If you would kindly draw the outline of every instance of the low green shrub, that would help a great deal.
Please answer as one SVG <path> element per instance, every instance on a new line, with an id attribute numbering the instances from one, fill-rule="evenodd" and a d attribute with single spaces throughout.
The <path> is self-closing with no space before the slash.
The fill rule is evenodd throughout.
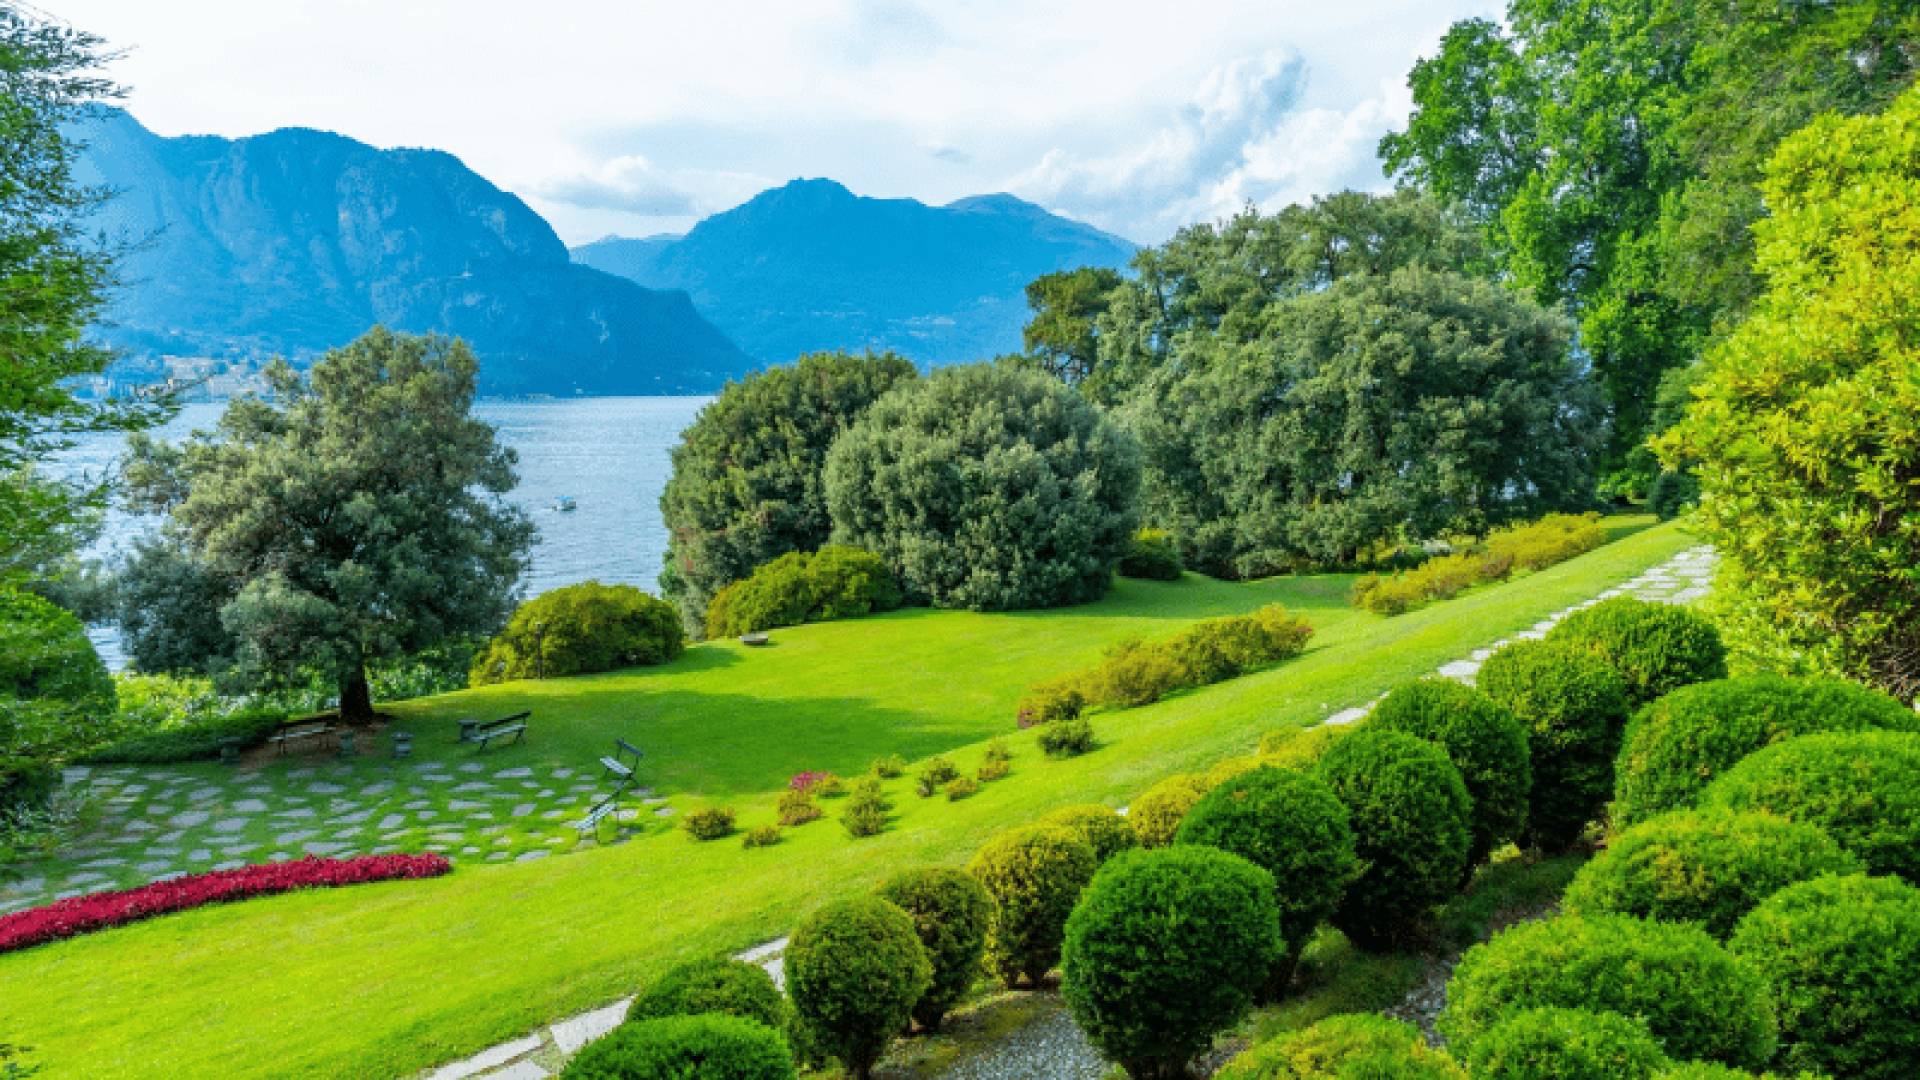
<path id="1" fill-rule="evenodd" d="M 636 996 L 626 1015 L 629 1022 L 672 1016 L 718 1013 L 754 1020 L 777 1031 L 785 1026 L 788 1016 L 787 1002 L 764 968 L 737 960 L 718 957 L 685 962 L 672 968 Z"/>
<path id="2" fill-rule="evenodd" d="M 1110 646 L 1100 664 L 1090 670 L 1034 686 L 1023 700 L 1019 716 L 1023 727 L 1075 716 L 1088 705 L 1126 708 L 1150 704 L 1175 691 L 1212 684 L 1257 670 L 1301 654 L 1313 632 L 1310 625 L 1277 603 L 1245 615 L 1199 621 L 1171 638 L 1150 641 L 1134 638 Z"/>
<path id="3" fill-rule="evenodd" d="M 1551 514 L 1531 523 L 1494 530 L 1482 542 L 1463 551 L 1429 558 L 1413 568 L 1389 575 L 1367 574 L 1355 582 L 1350 599 L 1354 605 L 1382 615 L 1397 615 L 1435 601 L 1449 599 L 1476 585 L 1506 579 L 1514 569 L 1540 570 L 1599 547 L 1606 539 L 1598 515 Z"/>
<path id="4" fill-rule="evenodd" d="M 790 1046 L 779 1032 L 755 1021 L 719 1014 L 661 1017 L 623 1025 L 606 1037 L 589 1044 L 564 1068 L 562 1080 L 685 1080 L 694 1076 L 706 1080 L 792 1080 L 796 1076 Z"/>
<path id="5" fill-rule="evenodd" d="M 1771 983 L 1776 997 L 1781 1034 L 1777 1066 L 1825 1073 L 1834 1077 L 1892 1080 L 1920 1075 L 1920 935 L 1920 890 L 1895 879 L 1857 875 L 1824 877 L 1787 887 L 1764 901 L 1738 924 L 1729 947 Z"/>
<path id="6" fill-rule="evenodd" d="M 1117 853 L 1139 847 L 1139 838 L 1130 820 L 1109 807 L 1098 804 L 1085 804 L 1059 808 L 1043 816 L 1038 823 L 1068 827 L 1087 842 L 1094 851 L 1098 862 L 1103 864 Z"/>
<path id="7" fill-rule="evenodd" d="M 1313 768 L 1332 745 L 1354 729 L 1351 725 L 1323 723 L 1310 727 L 1292 727 L 1273 730 L 1263 736 L 1259 747 L 1258 762 L 1278 768 L 1301 770 Z"/>
<path id="8" fill-rule="evenodd" d="M 1552 513 L 1532 522 L 1496 529 L 1489 533 L 1484 543 L 1485 551 L 1494 558 L 1508 560 L 1516 569 L 1535 570 L 1547 568 L 1598 548 L 1606 542 L 1606 533 L 1598 513 L 1581 514 Z"/>
<path id="9" fill-rule="evenodd" d="M 1678 1059 L 1707 1059 L 1747 1068 L 1764 1066 L 1777 1045 L 1772 1006 L 1766 982 L 1698 927 L 1613 916 L 1564 916 L 1513 926 L 1463 954 L 1447 987 L 1447 1005 L 1437 1025 L 1452 1045 L 1471 1052 L 1474 1043 L 1509 1014 L 1537 1007 L 1583 1008 L 1641 1018 L 1669 1054 Z"/>
<path id="10" fill-rule="evenodd" d="M 906 767 L 905 759 L 896 753 L 875 761 L 871 769 L 874 776 L 884 779 L 898 778 L 904 774 Z"/>
<path id="11" fill-rule="evenodd" d="M 1134 638 L 1122 641 L 1108 648 L 1100 664 L 1084 676 L 1085 695 L 1089 704 L 1128 708 L 1151 704 L 1182 687 L 1184 675 L 1179 658 L 1170 644 Z"/>
<path id="12" fill-rule="evenodd" d="M 937 1030 L 947 1012 L 964 998 L 981 973 L 987 935 L 993 914 L 993 899 L 973 876 L 961 870 L 945 867 L 910 870 L 894 876 L 881 885 L 876 894 L 907 912 L 931 964 L 931 983 L 913 1008 L 913 1020 L 924 1030 Z"/>
<path id="13" fill-rule="evenodd" d="M 793 1006 L 818 1046 L 837 1057 L 856 1078 L 865 1080 L 892 1036 L 906 1027 L 914 1008 L 933 983 L 933 968 L 910 915 L 878 896 L 856 896 L 829 903 L 805 920 L 794 932 L 785 953 L 785 970 Z"/>
<path id="14" fill-rule="evenodd" d="M 1532 785 L 1530 752 L 1526 727 L 1514 713 L 1484 693 L 1451 679 L 1431 677 L 1399 685 L 1377 704 L 1369 718 L 1369 724 L 1402 731 L 1437 744 L 1460 772 L 1473 802 L 1468 867 L 1478 864 L 1501 845 L 1518 838 L 1525 824 Z"/>
<path id="15" fill-rule="evenodd" d="M 1174 581 L 1181 577 L 1184 567 L 1178 548 L 1170 533 L 1163 529 L 1142 528 L 1131 537 L 1119 561 L 1117 569 L 1121 576 L 1139 579 Z"/>
<path id="16" fill-rule="evenodd" d="M 1230 1061 L 1215 1074 L 1215 1080 L 1467 1080 L 1467 1073 L 1443 1052 L 1427 1046 L 1418 1028 L 1407 1023 L 1374 1014 L 1345 1014 L 1328 1017 L 1302 1030 L 1291 1032 L 1255 1046 Z"/>
<path id="17" fill-rule="evenodd" d="M 1625 680 L 1630 707 L 1637 707 L 1681 687 L 1726 677 L 1726 650 L 1714 625 L 1701 615 L 1680 605 L 1648 602 L 1625 596 L 1610 599 L 1569 616 L 1549 631 L 1545 640 L 1589 650 L 1612 666 Z"/>
<path id="18" fill-rule="evenodd" d="M 468 678 L 472 686 L 543 676 L 558 677 L 609 671 L 632 666 L 657 665 L 679 657 L 685 648 L 684 628 L 673 606 L 634 587 L 589 581 L 552 590 L 519 605 L 504 630 L 475 654 Z"/>
<path id="19" fill-rule="evenodd" d="M 1757 1073 L 1738 1069 L 1715 1062 L 1694 1061 L 1673 1064 L 1655 1075 L 1654 1080 L 1833 1080 L 1825 1076 L 1803 1071 L 1789 1075 L 1772 1072 Z"/>
<path id="20" fill-rule="evenodd" d="M 778 823 L 784 827 L 793 827 L 816 820 L 823 816 L 823 812 L 813 801 L 809 791 L 802 789 L 789 789 L 782 792 L 777 803 Z"/>
<path id="21" fill-rule="evenodd" d="M 1277 997 L 1290 981 L 1299 956 L 1317 926 L 1335 911 L 1348 885 L 1361 871 L 1347 809 L 1321 777 L 1263 766 L 1225 781 L 1201 798 L 1180 824 L 1175 841 L 1181 845 L 1204 845 L 1238 855 L 1269 872 L 1274 881 L 1280 932 L 1284 943 L 1265 987 Z"/>
<path id="22" fill-rule="evenodd" d="M 1183 1075 L 1186 1065 L 1222 1031 L 1245 1017 L 1283 948 L 1271 874 L 1238 856 L 1196 845 L 1122 853 L 1101 869 L 1068 919 L 1062 957 L 1062 994 L 1081 1029 L 1101 1052 L 1139 1080 Z"/>
<path id="23" fill-rule="evenodd" d="M 921 777 L 936 786 L 942 785 L 960 776 L 958 768 L 946 757 L 937 756 L 927 760 L 922 769 Z"/>
<path id="24" fill-rule="evenodd" d="M 268 737 L 290 719 L 282 710 L 248 709 L 224 715 L 213 716 L 171 729 L 126 737 L 85 756 L 82 760 L 89 764 L 167 764 L 219 760 L 223 741 L 234 738 L 243 749 L 264 745 Z"/>
<path id="25" fill-rule="evenodd" d="M 949 801 L 959 801 L 977 794 L 980 790 L 982 785 L 976 778 L 962 776 L 949 783 L 946 789 L 946 794 Z"/>
<path id="26" fill-rule="evenodd" d="M 1700 925 L 1716 938 L 1725 939 L 1748 911 L 1783 887 L 1829 873 L 1851 873 L 1864 867 L 1820 828 L 1767 814 L 1722 811 L 1680 811 L 1653 818 L 1616 835 L 1600 855 L 1580 869 L 1564 894 L 1563 908 L 1571 914 L 1623 914 Z"/>
<path id="27" fill-rule="evenodd" d="M 1617 1014 L 1570 1008 L 1544 1007 L 1516 1011 L 1499 1020 L 1472 1042 L 1463 1059 L 1474 1080 L 1650 1080 L 1670 1064 L 1667 1054 L 1642 1021 Z"/>
<path id="28" fill-rule="evenodd" d="M 1522 843 L 1551 854 L 1565 851 L 1578 842 L 1589 823 L 1600 814 L 1613 787 L 1613 766 L 1627 715 L 1626 685 L 1616 671 L 1592 652 L 1563 642 L 1523 641 L 1501 648 L 1486 661 L 1477 676 L 1478 688 L 1519 717 L 1527 728 L 1532 782 Z"/>
<path id="29" fill-rule="evenodd" d="M 1330 747 L 1314 770 L 1346 808 L 1362 870 L 1351 882 L 1330 920 L 1359 948 L 1374 951 L 1414 942 L 1424 932 L 1431 909 L 1455 892 L 1464 874 L 1470 838 L 1471 801 L 1459 772 L 1436 745 L 1402 732 L 1365 724 Z"/>
<path id="30" fill-rule="evenodd" d="M 858 791 L 849 798 L 840 815 L 841 823 L 851 837 L 860 838 L 877 835 L 885 830 L 888 819 L 889 804 L 876 790 Z"/>
<path id="31" fill-rule="evenodd" d="M 682 826 L 695 840 L 706 841 L 719 839 L 732 834 L 735 827 L 735 813 L 731 808 L 715 808 L 697 810 L 687 816 Z"/>
<path id="32" fill-rule="evenodd" d="M 1183 819 L 1209 790 L 1205 778 L 1196 774 L 1177 774 L 1159 782 L 1145 792 L 1129 807 L 1127 817 L 1143 847 L 1154 848 L 1171 844 Z"/>
<path id="33" fill-rule="evenodd" d="M 719 638 L 805 623 L 862 616 L 873 612 L 892 610 L 902 605 L 902 593 L 894 576 L 880 557 L 857 548 L 829 545 L 814 552 L 788 552 L 762 565 L 746 578 L 724 586 L 707 604 L 706 631 L 710 637 Z"/>
<path id="34" fill-rule="evenodd" d="M 763 825 L 746 830 L 742 836 L 743 848 L 761 848 L 774 846 L 781 842 L 782 837 L 780 827 L 776 825 Z"/>
<path id="35" fill-rule="evenodd" d="M 1796 735 L 1878 729 L 1920 732 L 1920 714 L 1889 696 L 1851 682 L 1830 678 L 1794 678 L 1761 674 L 1698 683 L 1674 690 L 1639 710 L 1628 725 L 1617 762 L 1613 814 L 1615 827 L 1630 825 L 1664 811 L 1691 806 L 1701 790 L 1739 760 L 1764 747 Z"/>
<path id="36" fill-rule="evenodd" d="M 1864 731 L 1800 736 L 1771 745 L 1742 760 L 1713 782 L 1700 797 L 1702 806 L 1766 812 L 1819 827 L 1863 861 L 1871 872 L 1895 874 L 1910 882 L 1920 882 L 1920 733 Z"/>
<path id="37" fill-rule="evenodd" d="M 1097 745 L 1090 721 L 1084 717 L 1056 722 L 1042 728 L 1036 742 L 1044 753 L 1053 757 L 1073 757 L 1092 751 Z"/>
<path id="38" fill-rule="evenodd" d="M 983 760 L 987 762 L 1010 762 L 1013 756 L 1012 750 L 1003 739 L 996 738 L 989 741 L 983 753 Z"/>
<path id="39" fill-rule="evenodd" d="M 983 761 L 976 772 L 975 780 L 981 784 L 994 782 L 1004 778 L 1009 775 L 1011 770 L 1008 760 L 990 758 Z"/>
<path id="40" fill-rule="evenodd" d="M 1066 919 L 1099 864 L 1094 850 L 1071 829 L 1049 825 L 1032 825 L 999 834 L 982 847 L 966 867 L 994 900 L 995 908 L 988 939 L 988 966 L 1010 989 L 1023 979 L 1036 985 L 1058 961 Z"/>
<path id="41" fill-rule="evenodd" d="M 1077 678 L 1067 678 L 1037 684 L 1023 698 L 1018 707 L 1017 716 L 1018 724 L 1022 728 L 1073 720 L 1079 717 L 1087 705 L 1086 695 Z"/>

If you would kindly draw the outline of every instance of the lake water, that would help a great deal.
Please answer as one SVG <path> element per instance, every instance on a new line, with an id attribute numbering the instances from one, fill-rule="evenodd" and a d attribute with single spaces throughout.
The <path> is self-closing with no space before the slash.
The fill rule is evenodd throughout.
<path id="1" fill-rule="evenodd" d="M 540 531 L 525 589 L 529 595 L 590 578 L 654 589 L 668 540 L 658 504 L 669 474 L 671 450 L 709 397 L 638 397 L 537 401 L 482 401 L 474 413 L 497 428 L 503 442 L 519 454 L 520 485 L 508 498 L 530 514 Z M 94 436 L 62 457 L 55 469 L 100 477 L 123 451 L 125 439 L 116 435 Z M 223 403 L 188 404 L 158 435 L 171 440 L 214 425 Z M 97 554 L 111 555 L 124 549 L 152 524 L 117 513 L 111 514 Z M 119 660 L 117 642 L 109 629 L 95 637 L 112 663 Z M 560 497 L 572 497 L 577 509 L 564 513 L 553 508 Z"/>

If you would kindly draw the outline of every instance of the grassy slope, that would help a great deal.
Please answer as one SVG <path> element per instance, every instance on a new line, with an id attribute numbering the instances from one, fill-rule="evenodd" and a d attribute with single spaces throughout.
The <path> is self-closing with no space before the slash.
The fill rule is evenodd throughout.
<path id="1" fill-rule="evenodd" d="M 795 831 L 777 848 L 745 852 L 733 841 L 698 846 L 680 834 L 652 836 L 606 850 L 522 865 L 464 869 L 445 879 L 290 896 L 195 912 L 0 958 L 0 1034 L 34 1045 L 50 1076 L 394 1076 L 463 1054 L 620 995 L 676 959 L 704 951 L 736 949 L 782 933 L 811 905 L 915 863 L 961 861 L 992 832 L 1068 802 L 1123 802 L 1159 777 L 1250 748 L 1269 727 L 1307 723 L 1526 626 L 1680 550 L 1689 541 L 1671 526 L 1643 531 L 1570 563 L 1389 621 L 1342 608 L 1340 579 L 1304 579 L 1235 586 L 1192 580 L 1162 587 L 1132 582 L 1101 606 L 1043 615 L 986 616 L 930 612 L 781 632 L 779 649 L 718 659 L 730 646 L 703 647 L 679 670 L 488 690 L 479 704 L 453 698 L 421 707 L 432 713 L 531 705 L 540 711 L 548 750 L 596 750 L 613 731 L 632 732 L 648 745 L 661 783 L 720 794 L 760 791 L 807 764 L 853 770 L 880 752 L 929 750 L 1001 731 L 1024 683 L 1079 664 L 1122 633 L 1281 598 L 1311 614 L 1320 631 L 1307 655 L 1276 669 L 1095 722 L 1107 746 L 1079 760 L 1045 761 L 1025 734 L 1013 737 L 1015 774 L 964 803 L 916 799 L 906 778 L 892 782 L 897 818 L 883 837 L 851 842 L 830 818 Z M 748 825 L 769 818 L 772 793 L 729 797 Z M 977 743 L 953 754 L 964 768 L 978 763 Z"/>

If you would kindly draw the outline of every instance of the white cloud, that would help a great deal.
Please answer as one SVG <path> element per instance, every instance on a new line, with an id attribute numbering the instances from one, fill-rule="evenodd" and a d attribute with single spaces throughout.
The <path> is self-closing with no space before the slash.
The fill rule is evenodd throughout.
<path id="1" fill-rule="evenodd" d="M 697 208 L 694 194 L 678 185 L 641 155 L 615 157 L 590 171 L 539 181 L 530 191 L 539 197 L 587 209 L 617 210 L 649 217 L 673 217 L 693 214 Z"/>

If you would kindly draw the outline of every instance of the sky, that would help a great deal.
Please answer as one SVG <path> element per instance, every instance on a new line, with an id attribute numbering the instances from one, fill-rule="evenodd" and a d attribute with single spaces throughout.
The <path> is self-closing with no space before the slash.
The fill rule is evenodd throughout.
<path id="1" fill-rule="evenodd" d="M 1003 190 L 1142 243 L 1159 243 L 1185 224 L 1222 218 L 1250 203 L 1269 210 L 1341 188 L 1385 189 L 1374 146 L 1411 108 L 1404 78 L 1416 57 L 1431 54 L 1453 19 L 1497 15 L 1502 5 L 1474 0 L 1073 0 L 916 3 L 911 0 L 696 0 L 552 0 L 540 5 L 472 0 L 30 0 L 43 12 L 99 36 L 122 53 L 107 70 L 128 88 L 127 108 L 157 133 L 243 136 L 290 125 L 329 129 L 375 145 L 445 149 L 540 212 L 570 245 L 602 237 L 675 232 L 793 177 L 832 177 L 861 194 L 934 202 Z"/>

